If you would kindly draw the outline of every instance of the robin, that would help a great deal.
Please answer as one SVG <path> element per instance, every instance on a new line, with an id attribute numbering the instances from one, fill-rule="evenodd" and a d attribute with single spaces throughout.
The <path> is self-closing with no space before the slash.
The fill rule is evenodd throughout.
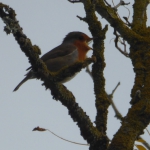
<path id="1" fill-rule="evenodd" d="M 89 50 L 92 49 L 92 48 L 87 45 L 94 39 L 81 32 L 69 32 L 63 40 L 62 44 L 56 47 L 42 56 L 41 58 L 45 63 L 48 69 L 52 72 L 56 72 L 63 68 L 63 67 L 72 65 L 73 64 L 78 61 L 83 61 L 86 59 L 86 55 Z M 28 80 L 31 79 L 35 78 L 35 74 L 30 66 L 30 70 L 26 75 L 26 76 L 17 86 L 14 90 L 14 91 L 18 90 L 21 85 Z M 60 83 L 64 83 L 70 80 L 72 78 L 70 77 L 64 80 Z"/>

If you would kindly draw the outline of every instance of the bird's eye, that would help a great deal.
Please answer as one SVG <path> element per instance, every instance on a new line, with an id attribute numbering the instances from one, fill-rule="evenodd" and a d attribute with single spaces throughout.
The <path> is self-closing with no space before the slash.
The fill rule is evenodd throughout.
<path id="1" fill-rule="evenodd" d="M 79 36 L 78 39 L 82 41 L 84 40 L 84 37 L 83 36 Z"/>

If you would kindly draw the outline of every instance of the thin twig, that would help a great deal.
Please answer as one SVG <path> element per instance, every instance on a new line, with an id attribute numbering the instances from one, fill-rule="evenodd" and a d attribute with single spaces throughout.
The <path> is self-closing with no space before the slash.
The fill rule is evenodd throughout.
<path id="1" fill-rule="evenodd" d="M 126 23 L 130 28 L 132 24 L 129 22 L 127 17 L 123 17 L 127 23 Z"/>
<path id="2" fill-rule="evenodd" d="M 124 52 L 118 45 L 119 37 L 121 37 L 117 34 L 116 30 L 114 30 L 114 34 L 116 37 L 114 43 L 115 41 L 115 46 L 124 56 L 129 57 L 129 55 L 126 51 L 126 48 L 125 43 L 121 43 L 120 41 L 120 43 L 124 45 Z"/>
<path id="3" fill-rule="evenodd" d="M 129 8 L 128 8 L 124 6 L 124 7 L 128 10 L 129 14 L 127 18 L 128 20 L 130 16 L 130 12 Z"/>
<path id="4" fill-rule="evenodd" d="M 63 140 L 74 144 L 86 146 L 89 146 L 89 144 L 84 144 L 76 142 L 71 141 L 63 138 L 57 135 L 48 129 L 45 129 L 57 137 Z"/>
<path id="5" fill-rule="evenodd" d="M 105 0 L 103 1 L 110 7 L 112 6 Z"/>
<path id="6" fill-rule="evenodd" d="M 120 39 L 120 42 L 123 46 L 124 44 L 124 52 L 127 53 L 126 46 L 124 38 L 122 42 Z"/>
<path id="7" fill-rule="evenodd" d="M 48 131 L 54 135 L 55 136 L 63 140 L 74 144 L 86 146 L 89 146 L 89 144 L 84 144 L 76 142 L 71 141 L 63 138 L 59 136 L 53 132 L 48 129 L 42 128 L 40 128 L 39 126 L 35 128 L 31 131 L 43 131 L 41 132 L 45 131 Z"/>
<path id="8" fill-rule="evenodd" d="M 83 18 L 77 15 L 76 17 L 83 21 L 87 23 L 87 22 L 86 18 Z"/>
<path id="9" fill-rule="evenodd" d="M 150 136 L 150 133 L 146 127 L 146 130 Z"/>
<path id="10" fill-rule="evenodd" d="M 127 3 L 126 3 L 122 0 L 120 0 L 120 1 L 117 5 L 113 7 L 115 10 L 118 10 L 116 9 L 122 5 L 129 5 L 130 3 L 131 2 Z"/>
<path id="11" fill-rule="evenodd" d="M 114 89 L 111 94 L 108 95 L 108 98 L 110 102 L 115 113 L 115 117 L 120 120 L 124 119 L 123 118 L 121 114 L 118 110 L 113 101 L 113 97 L 114 93 L 120 84 L 120 82 L 118 82 L 118 83 Z"/>
<path id="12" fill-rule="evenodd" d="M 121 20 L 121 18 L 118 13 L 116 8 L 115 10 L 119 19 Z M 114 1 L 112 0 L 113 6 L 114 6 L 113 9 L 115 6 Z"/>
<path id="13" fill-rule="evenodd" d="M 118 82 L 118 83 L 112 92 L 111 94 L 112 96 L 120 84 L 120 82 Z"/>
<path id="14" fill-rule="evenodd" d="M 68 0 L 69 2 L 74 3 L 79 3 L 83 1 L 79 0 Z"/>
<path id="15" fill-rule="evenodd" d="M 123 120 L 123 118 L 120 112 L 119 112 L 112 99 L 113 99 L 113 95 L 116 90 L 120 84 L 120 82 L 119 82 L 114 89 L 110 95 L 108 95 L 108 99 L 109 99 L 112 106 L 114 110 L 116 115 L 115 115 L 119 120 Z M 140 140 L 141 138 L 143 142 L 140 142 L 149 150 L 150 150 L 150 146 L 140 135 L 139 138 Z M 150 132 L 146 129 L 148 133 Z"/>
<path id="16" fill-rule="evenodd" d="M 113 99 L 113 95 L 116 90 L 120 84 L 120 82 L 119 82 L 114 89 L 110 95 L 108 95 L 108 99 L 109 99 L 112 106 L 114 110 L 116 115 L 115 115 L 119 120 L 123 120 L 123 118 L 120 112 L 119 112 L 112 99 Z M 140 142 L 149 150 L 150 150 L 150 145 L 140 136 L 139 135 L 139 139 L 142 139 L 143 142 Z M 149 133 L 147 129 L 146 129 L 148 133 Z"/>
<path id="17" fill-rule="evenodd" d="M 89 66 L 86 67 L 86 72 L 89 74 L 92 79 L 93 79 L 92 73 L 89 68 Z"/>
<path id="18" fill-rule="evenodd" d="M 114 1 L 112 0 L 113 6 L 115 7 Z"/>
<path id="19" fill-rule="evenodd" d="M 119 119 L 121 120 L 124 118 L 122 116 L 115 105 L 112 99 L 113 99 L 113 96 L 116 90 L 120 84 L 120 82 L 118 82 L 118 83 L 114 89 L 111 94 L 107 94 L 109 100 L 115 112 L 115 116 Z M 86 68 L 86 72 L 91 76 L 92 80 L 93 78 L 92 74 L 88 66 Z"/>

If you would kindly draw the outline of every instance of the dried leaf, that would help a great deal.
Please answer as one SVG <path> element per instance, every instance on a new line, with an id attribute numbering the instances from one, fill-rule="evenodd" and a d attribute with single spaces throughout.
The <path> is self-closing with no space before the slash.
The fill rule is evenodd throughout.
<path id="1" fill-rule="evenodd" d="M 46 131 L 46 129 L 42 128 L 41 129 L 38 125 L 38 127 L 36 127 L 31 131 Z"/>

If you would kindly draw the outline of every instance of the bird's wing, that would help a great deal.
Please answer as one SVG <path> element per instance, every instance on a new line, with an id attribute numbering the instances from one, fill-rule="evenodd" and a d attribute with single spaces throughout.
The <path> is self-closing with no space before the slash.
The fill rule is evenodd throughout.
<path id="1" fill-rule="evenodd" d="M 52 55 L 54 56 L 52 58 L 51 56 L 46 60 L 43 61 L 46 63 L 48 69 L 53 72 L 56 72 L 64 67 L 70 66 L 71 65 L 77 61 L 78 59 L 78 51 L 76 47 L 74 46 L 66 46 L 66 48 L 63 44 L 64 47 L 62 47 L 64 48 L 60 47 L 61 49 L 57 51 L 57 48 L 60 48 L 58 47 L 55 49 L 54 50 Z M 49 51 L 48 54 L 50 55 Z M 47 54 L 46 56 L 48 56 Z M 43 59 L 42 57 L 41 59 Z"/>
<path id="2" fill-rule="evenodd" d="M 77 47 L 71 44 L 63 44 L 56 47 L 42 56 L 41 59 L 46 63 L 47 67 L 50 71 L 55 71 L 53 72 L 57 71 L 66 66 L 69 65 L 73 64 L 78 58 L 78 54 Z M 31 69 L 33 67 L 29 67 L 27 70 Z"/>
<path id="3" fill-rule="evenodd" d="M 72 52 L 77 51 L 77 50 L 76 46 L 75 46 L 71 44 L 61 44 L 63 45 L 58 45 L 60 46 L 56 47 L 42 56 L 41 58 L 44 62 L 48 60 L 48 59 L 52 59 L 65 56 L 72 53 Z"/>

